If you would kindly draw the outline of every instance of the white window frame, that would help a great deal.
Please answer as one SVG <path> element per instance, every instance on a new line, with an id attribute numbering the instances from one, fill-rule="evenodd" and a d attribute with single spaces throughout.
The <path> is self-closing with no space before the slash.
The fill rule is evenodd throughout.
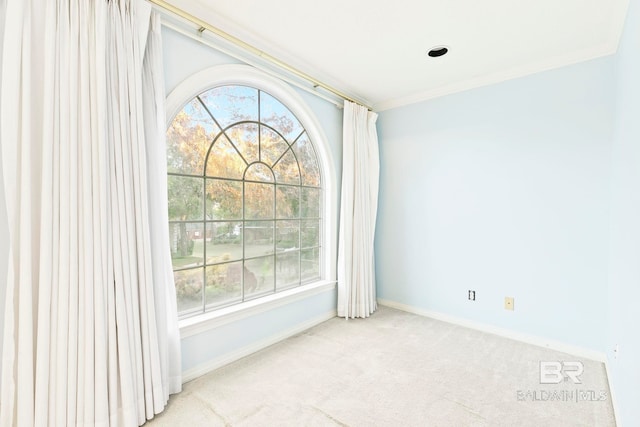
<path id="1" fill-rule="evenodd" d="M 263 297 L 204 313 L 180 320 L 179 324 L 182 338 L 200 333 L 227 323 L 234 321 L 332 289 L 336 287 L 337 231 L 337 190 L 334 163 L 325 134 L 314 113 L 295 90 L 282 81 L 248 65 L 229 64 L 216 66 L 203 70 L 187 78 L 174 89 L 168 96 L 165 103 L 166 121 L 165 129 L 168 129 L 176 115 L 194 98 L 204 92 L 215 87 L 236 85 L 247 86 L 261 90 L 275 97 L 293 113 L 305 129 L 316 151 L 321 173 L 322 195 L 322 216 L 321 255 L 320 264 L 321 280 Z"/>

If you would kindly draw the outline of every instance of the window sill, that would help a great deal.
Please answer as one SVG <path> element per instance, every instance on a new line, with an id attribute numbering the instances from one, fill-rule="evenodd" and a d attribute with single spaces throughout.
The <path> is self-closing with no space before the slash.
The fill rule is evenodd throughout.
<path id="1" fill-rule="evenodd" d="M 185 319 L 179 321 L 180 336 L 183 338 L 189 337 L 221 326 L 239 320 L 303 299 L 334 289 L 336 286 L 336 281 L 320 281 L 312 284 L 305 285 L 264 297 L 199 315 Z"/>

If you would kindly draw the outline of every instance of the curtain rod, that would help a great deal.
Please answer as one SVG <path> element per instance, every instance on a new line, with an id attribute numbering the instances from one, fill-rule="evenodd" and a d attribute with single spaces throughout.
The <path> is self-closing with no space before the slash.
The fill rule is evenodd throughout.
<path id="1" fill-rule="evenodd" d="M 362 105 L 372 111 L 371 107 L 367 106 L 336 89 L 293 67 L 273 56 L 216 27 L 201 19 L 196 17 L 181 9 L 163 0 L 147 0 L 151 3 L 198 26 L 200 32 L 208 31 L 242 49 L 271 63 L 279 68 L 313 84 L 313 88 L 321 88 L 345 100 Z"/>

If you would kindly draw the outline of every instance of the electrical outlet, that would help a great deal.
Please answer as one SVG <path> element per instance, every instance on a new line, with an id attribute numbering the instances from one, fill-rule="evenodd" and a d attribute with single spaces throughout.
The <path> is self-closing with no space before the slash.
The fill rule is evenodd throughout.
<path id="1" fill-rule="evenodd" d="M 617 359 L 619 354 L 620 348 L 619 350 L 619 346 L 617 343 L 614 348 L 614 359 Z"/>
<path id="2" fill-rule="evenodd" d="M 506 310 L 514 311 L 514 297 L 505 297 L 504 306 Z"/>
<path id="3" fill-rule="evenodd" d="M 468 300 L 473 301 L 475 301 L 475 291 L 473 290 L 469 290 L 468 293 Z"/>

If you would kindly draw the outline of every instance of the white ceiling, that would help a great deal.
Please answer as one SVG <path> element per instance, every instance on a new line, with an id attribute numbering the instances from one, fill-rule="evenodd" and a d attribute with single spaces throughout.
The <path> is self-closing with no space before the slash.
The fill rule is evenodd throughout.
<path id="1" fill-rule="evenodd" d="M 317 2 L 293 0 L 168 0 L 175 5 L 322 81 L 331 85 L 379 111 L 544 70 L 615 53 L 625 18 L 628 0 L 327 0 Z M 425 53 L 435 45 L 447 45 L 451 52 L 440 58 L 429 58 Z"/>

